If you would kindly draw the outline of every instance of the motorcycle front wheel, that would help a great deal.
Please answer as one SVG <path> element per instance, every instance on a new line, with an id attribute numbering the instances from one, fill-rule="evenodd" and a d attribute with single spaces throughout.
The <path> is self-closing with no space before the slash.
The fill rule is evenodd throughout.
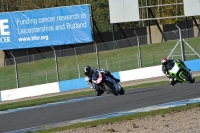
<path id="1" fill-rule="evenodd" d="M 121 95 L 122 95 L 126 92 L 125 91 L 119 84 L 120 88 L 121 89 L 117 92 Z"/>
<path id="2" fill-rule="evenodd" d="M 192 76 L 190 74 L 183 72 L 181 75 L 183 79 L 186 79 L 184 80 L 191 82 L 189 83 L 194 83 L 195 79 L 194 81 L 194 77 L 193 79 Z"/>

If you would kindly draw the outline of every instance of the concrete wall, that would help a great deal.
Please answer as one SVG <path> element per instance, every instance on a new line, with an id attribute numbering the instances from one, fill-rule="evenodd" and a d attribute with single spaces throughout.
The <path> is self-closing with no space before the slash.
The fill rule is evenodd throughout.
<path id="1" fill-rule="evenodd" d="M 194 37 L 198 37 L 199 31 L 199 30 L 193 21 L 194 36 Z M 199 24 L 200 20 L 198 19 L 196 19 L 197 23 Z"/>
<path id="2" fill-rule="evenodd" d="M 157 26 L 155 25 L 150 27 L 151 31 L 151 38 L 152 43 L 157 43 L 162 42 L 163 38 L 162 40 L 162 36 Z M 150 43 L 150 37 L 148 36 L 147 36 L 147 39 L 149 45 Z M 147 35 L 148 35 L 149 35 L 149 30 L 147 26 Z M 161 30 L 163 31 L 163 25 L 160 25 Z"/>
<path id="3" fill-rule="evenodd" d="M 1 101 L 14 100 L 24 98 L 38 96 L 47 94 L 56 93 L 60 92 L 60 90 L 57 82 L 53 83 L 51 83 L 39 85 L 26 87 L 14 89 L 7 90 L 1 91 L 1 94 L 0 99 Z"/>

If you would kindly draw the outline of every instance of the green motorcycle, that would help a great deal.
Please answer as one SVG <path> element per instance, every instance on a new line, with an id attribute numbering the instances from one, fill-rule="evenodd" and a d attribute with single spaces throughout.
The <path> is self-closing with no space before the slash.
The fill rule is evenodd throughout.
<path id="1" fill-rule="evenodd" d="M 173 62 L 169 62 L 167 65 L 167 68 L 170 75 L 171 76 L 173 77 L 180 82 L 187 82 L 194 83 L 195 81 L 195 80 L 192 76 L 192 75 L 188 69 L 189 68 L 187 68 L 179 62 L 177 62 L 171 61 Z"/>

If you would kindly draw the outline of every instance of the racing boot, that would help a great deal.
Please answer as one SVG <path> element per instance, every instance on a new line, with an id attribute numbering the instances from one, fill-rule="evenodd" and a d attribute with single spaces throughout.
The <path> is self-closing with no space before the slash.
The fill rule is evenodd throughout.
<path id="1" fill-rule="evenodd" d="M 172 78 L 169 79 L 170 86 L 174 86 L 177 82 L 177 80 L 175 80 Z"/>

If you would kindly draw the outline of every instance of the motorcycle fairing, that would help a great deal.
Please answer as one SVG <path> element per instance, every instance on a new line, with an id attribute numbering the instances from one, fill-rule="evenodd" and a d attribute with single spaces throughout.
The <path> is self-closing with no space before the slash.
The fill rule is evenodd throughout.
<path id="1" fill-rule="evenodd" d="M 101 72 L 97 73 L 94 74 L 97 74 L 93 76 L 92 81 L 94 84 L 98 84 L 102 81 L 103 77 L 101 73 Z M 94 79 L 94 77 L 95 77 L 95 78 Z M 97 80 L 94 80 L 95 79 Z"/>
<path id="2" fill-rule="evenodd" d="M 112 84 L 113 82 L 114 88 L 115 86 L 115 91 L 119 91 L 120 89 L 118 83 L 113 79 L 107 76 L 105 76 L 105 80 L 110 81 Z"/>
<path id="3" fill-rule="evenodd" d="M 169 71 L 173 73 L 178 73 L 179 69 L 180 69 L 178 65 L 177 65 L 175 62 L 174 67 Z"/>

